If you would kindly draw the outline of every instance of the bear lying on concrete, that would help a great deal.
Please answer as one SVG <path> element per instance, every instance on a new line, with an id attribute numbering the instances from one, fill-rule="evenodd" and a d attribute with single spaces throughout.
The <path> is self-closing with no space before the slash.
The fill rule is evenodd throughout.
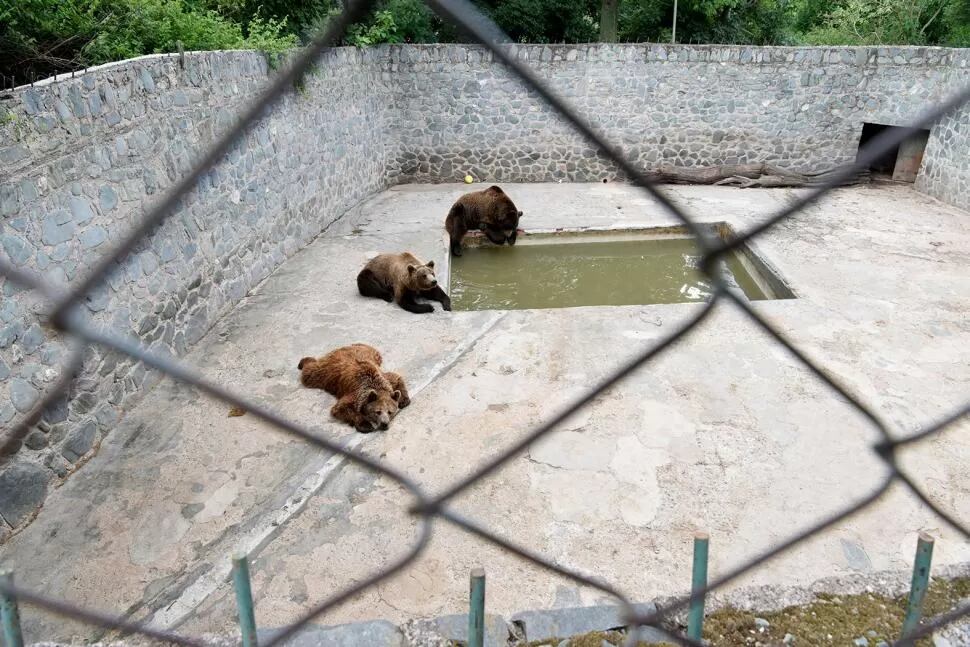
<path id="1" fill-rule="evenodd" d="M 382 254 L 370 260 L 356 278 L 359 291 L 362 296 L 379 298 L 389 302 L 393 301 L 406 310 L 413 313 L 431 313 L 435 309 L 429 304 L 416 302 L 415 297 L 420 296 L 424 298 L 439 301 L 445 310 L 451 310 L 451 300 L 438 284 L 434 271 L 434 260 L 425 264 L 408 251 L 400 254 Z"/>
<path id="2" fill-rule="evenodd" d="M 462 195 L 453 205 L 446 218 L 445 227 L 449 235 L 451 253 L 455 256 L 461 256 L 461 241 L 469 230 L 482 230 L 491 242 L 501 245 L 507 242 L 510 246 L 515 244 L 519 220 L 523 215 L 499 186 L 492 186 L 487 189 Z"/>
<path id="3" fill-rule="evenodd" d="M 378 429 L 386 430 L 399 409 L 410 405 L 410 399 L 403 379 L 398 373 L 381 371 L 382 358 L 379 352 L 369 345 L 357 343 L 337 349 L 320 358 L 304 357 L 297 363 L 301 373 L 301 381 L 306 387 L 323 389 L 339 399 L 330 410 L 333 417 L 354 427 L 360 432 L 369 433 Z"/>

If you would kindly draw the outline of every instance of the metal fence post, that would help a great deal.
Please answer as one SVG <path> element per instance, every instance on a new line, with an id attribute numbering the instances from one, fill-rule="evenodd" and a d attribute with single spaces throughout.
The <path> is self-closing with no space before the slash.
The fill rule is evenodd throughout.
<path id="1" fill-rule="evenodd" d="M 485 573 L 484 568 L 474 568 L 470 574 L 470 603 L 468 621 L 468 647 L 483 647 L 484 637 Z"/>
<path id="2" fill-rule="evenodd" d="M 925 532 L 919 532 L 917 547 L 914 563 L 910 594 L 907 603 L 906 612 L 902 628 L 902 637 L 904 638 L 918 627 L 921 619 L 924 599 L 927 591 L 934 543 L 934 538 Z"/>
<path id="3" fill-rule="evenodd" d="M 20 647 L 24 646 L 17 601 L 14 594 L 0 590 L 0 624 L 2 624 L 3 636 L 6 647 Z M 13 587 L 13 573 L 9 571 L 0 571 L 0 587 Z"/>
<path id="4" fill-rule="evenodd" d="M 242 647 L 257 647 L 257 637 L 253 598 L 252 597 L 248 558 L 246 554 L 235 554 L 232 559 L 232 572 L 242 639 Z"/>
<path id="5" fill-rule="evenodd" d="M 707 586 L 709 534 L 702 532 L 697 532 L 694 536 L 691 592 L 692 596 Z M 704 615 L 705 597 L 701 596 L 691 601 L 689 607 L 687 637 L 696 640 L 701 640 Z"/>

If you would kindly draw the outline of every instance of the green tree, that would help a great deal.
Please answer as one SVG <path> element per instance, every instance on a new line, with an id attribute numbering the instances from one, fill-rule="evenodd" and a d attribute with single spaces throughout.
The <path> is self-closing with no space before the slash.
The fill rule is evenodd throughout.
<path id="1" fill-rule="evenodd" d="M 0 0 L 0 73 L 17 75 L 20 80 L 148 53 L 175 51 L 179 40 L 189 50 L 252 48 L 276 53 L 312 37 L 348 0 Z M 860 45 L 895 44 L 970 46 L 970 0 L 679 0 L 677 22 L 678 42 L 713 43 Z M 669 42 L 673 16 L 673 0 L 473 0 L 515 42 L 584 42 L 613 39 L 612 16 L 616 7 L 616 39 L 622 42 Z M 420 0 L 381 0 L 367 18 L 349 29 L 342 43 L 363 46 L 385 43 L 461 42 L 463 35 L 451 24 L 441 20 Z"/>
<path id="2" fill-rule="evenodd" d="M 946 39 L 948 29 L 945 23 L 947 5 L 952 4 L 953 0 L 844 0 L 822 16 L 819 24 L 809 28 L 804 37 L 807 43 L 825 45 L 919 45 L 937 43 Z"/>
<path id="3" fill-rule="evenodd" d="M 381 0 L 364 21 L 350 26 L 344 35 L 342 44 L 362 47 L 384 43 L 430 43 L 439 42 L 443 26 L 441 20 L 420 0 Z M 316 19 L 304 35 L 306 40 L 326 27 L 327 22 L 342 11 L 342 6 L 334 3 L 322 17 Z M 455 39 L 445 37 L 446 41 Z"/>
<path id="4" fill-rule="evenodd" d="M 942 44 L 954 47 L 970 47 L 970 0 L 951 0 L 945 9 L 943 17 L 944 29 L 944 37 L 940 40 Z"/>
<path id="5" fill-rule="evenodd" d="M 247 29 L 251 21 L 255 19 L 285 23 L 287 29 L 290 33 L 307 38 L 316 26 L 332 12 L 340 10 L 344 7 L 335 0 L 191 0 L 200 6 L 209 9 Z"/>
<path id="6" fill-rule="evenodd" d="M 94 0 L 18 0 L 4 11 L 0 23 L 0 69 L 6 75 L 15 74 L 22 79 L 42 78 L 55 73 L 151 53 L 175 52 L 180 41 L 186 50 L 200 50 L 256 48 L 278 52 L 295 44 L 297 40 L 285 31 L 285 22 L 253 16 L 247 29 L 212 10 L 178 0 L 113 0 L 109 2 Z"/>
<path id="7" fill-rule="evenodd" d="M 596 0 L 486 0 L 479 3 L 484 10 L 513 41 L 525 43 L 532 42 L 588 42 L 597 40 L 600 3 Z"/>
<path id="8" fill-rule="evenodd" d="M 616 42 L 618 35 L 618 0 L 602 0 L 600 14 L 600 25 L 599 36 L 601 41 L 606 42 Z"/>
<path id="9" fill-rule="evenodd" d="M 767 45 L 787 44 L 792 41 L 794 8 L 787 0 L 678 0 L 677 41 L 683 43 L 737 43 Z M 673 0 L 620 0 L 620 40 L 665 42 L 669 41 L 673 18 Z"/>
<path id="10" fill-rule="evenodd" d="M 658 1 L 646 0 L 621 0 L 619 6 L 618 34 L 620 42 L 666 42 L 670 40 L 670 32 L 673 3 L 665 0 Z"/>
<path id="11" fill-rule="evenodd" d="M 785 0 L 688 0 L 680 5 L 678 21 L 678 35 L 683 34 L 679 39 L 684 42 L 738 43 L 742 44 L 773 45 L 787 44 L 791 39 L 791 26 L 794 8 Z"/>

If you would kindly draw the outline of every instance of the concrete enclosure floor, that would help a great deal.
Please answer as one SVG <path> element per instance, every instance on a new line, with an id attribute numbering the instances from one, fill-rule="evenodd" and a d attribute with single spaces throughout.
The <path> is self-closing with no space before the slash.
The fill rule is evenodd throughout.
<path id="1" fill-rule="evenodd" d="M 875 489 L 886 471 L 870 449 L 878 435 L 870 424 L 732 306 L 725 304 L 697 331 L 455 500 L 453 510 L 559 564 L 599 577 L 638 601 L 684 592 L 689 582 L 691 536 L 699 528 L 711 533 L 711 576 L 732 568 Z M 632 355 L 667 336 L 700 306 L 693 304 L 496 312 L 411 314 L 384 302 L 359 298 L 353 277 L 372 252 L 405 250 L 443 261 L 441 222 L 463 185 L 397 186 L 362 203 L 258 287 L 183 359 L 202 374 L 330 437 L 343 439 L 410 476 L 427 492 L 440 492 L 553 414 Z M 35 522 L 0 548 L 0 562 L 15 567 L 20 585 L 94 608 L 192 632 L 224 630 L 234 625 L 234 602 L 225 578 L 230 552 L 255 550 L 254 589 L 260 626 L 290 623 L 315 603 L 399 558 L 417 538 L 407 493 L 391 482 L 283 434 L 251 416 L 227 417 L 228 406 L 166 379 L 126 416 L 93 459 L 49 498 Z M 800 298 L 757 303 L 757 309 L 902 434 L 949 413 L 970 394 L 970 217 L 903 186 L 845 188 L 759 237 L 754 246 L 779 270 Z M 316 621 L 327 624 L 376 618 L 396 621 L 463 610 L 470 568 L 486 567 L 489 612 L 601 603 L 605 596 L 528 564 L 444 522 L 435 522 L 431 545 L 413 565 Z M 876 505 L 749 574 L 737 584 L 802 584 L 846 572 L 907 568 L 919 530 L 937 536 L 934 564 L 970 562 L 970 545 L 898 486 Z M 329 419 L 330 396 L 299 386 L 297 359 L 359 340 L 380 348 L 388 368 L 403 373 L 415 396 L 386 433 L 362 435 Z M 522 228 L 642 226 L 673 222 L 645 192 L 623 184 L 506 185 L 524 215 Z M 964 521 L 970 520 L 970 424 L 906 449 L 900 461 L 936 502 Z M 667 186 L 664 190 L 701 222 L 727 221 L 742 232 L 792 200 L 797 191 Z M 28 640 L 94 636 L 96 631 L 26 608 L 23 612 Z"/>

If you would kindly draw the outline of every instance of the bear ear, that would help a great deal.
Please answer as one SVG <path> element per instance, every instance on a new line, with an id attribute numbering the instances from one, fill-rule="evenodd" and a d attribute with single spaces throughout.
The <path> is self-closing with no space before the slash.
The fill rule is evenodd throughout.
<path id="1" fill-rule="evenodd" d="M 432 260 L 426 264 L 426 267 L 433 269 L 435 266 L 435 262 Z"/>
<path id="2" fill-rule="evenodd" d="M 503 190 L 498 186 L 497 185 L 493 185 L 487 189 L 488 192 L 496 194 L 504 194 Z"/>
<path id="3" fill-rule="evenodd" d="M 378 400 L 378 395 L 375 390 L 371 389 L 367 393 L 365 401 L 367 403 L 372 403 Z"/>
<path id="4" fill-rule="evenodd" d="M 413 274 L 416 270 L 416 266 L 412 264 L 407 265 L 407 270 L 409 274 Z"/>
<path id="5" fill-rule="evenodd" d="M 523 211 L 519 210 L 517 215 L 521 218 L 523 215 Z"/>
<path id="6" fill-rule="evenodd" d="M 392 397 L 395 401 L 399 402 L 401 398 L 401 394 L 402 395 L 400 390 L 394 390 L 392 393 Z"/>

